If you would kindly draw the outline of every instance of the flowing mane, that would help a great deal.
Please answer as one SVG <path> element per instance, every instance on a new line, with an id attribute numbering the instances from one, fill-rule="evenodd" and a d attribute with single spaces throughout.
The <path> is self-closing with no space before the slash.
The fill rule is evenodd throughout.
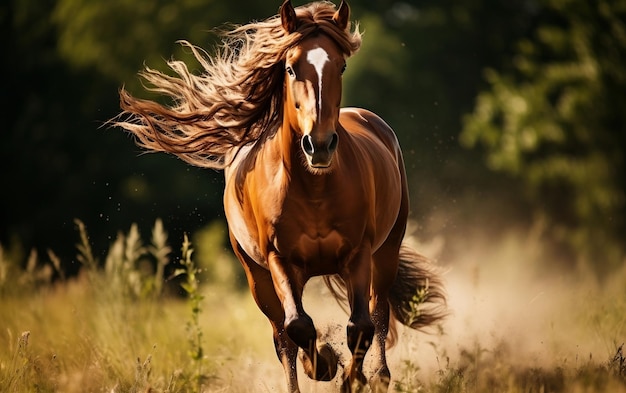
<path id="1" fill-rule="evenodd" d="M 229 164 L 229 153 L 266 135 L 275 132 L 282 121 L 284 66 L 285 52 L 308 36 L 323 33 L 332 38 L 347 56 L 354 54 L 361 45 L 361 35 L 356 24 L 354 31 L 349 23 L 344 31 L 331 20 L 336 8 L 331 2 L 317 2 L 296 8 L 297 28 L 293 34 L 287 34 L 281 25 L 280 16 L 276 15 L 264 21 L 246 24 L 222 33 L 222 45 L 218 47 L 214 56 L 186 41 L 180 43 L 190 49 L 203 68 L 203 72 L 198 75 L 192 74 L 184 62 L 170 59 L 167 64 L 174 71 L 175 77 L 147 67 L 139 74 L 147 83 L 147 89 L 165 95 L 171 99 L 172 104 L 168 106 L 134 97 L 122 87 L 120 94 L 120 104 L 123 111 L 112 123 L 129 131 L 134 135 L 139 146 L 150 151 L 168 152 L 195 166 L 222 169 Z"/>

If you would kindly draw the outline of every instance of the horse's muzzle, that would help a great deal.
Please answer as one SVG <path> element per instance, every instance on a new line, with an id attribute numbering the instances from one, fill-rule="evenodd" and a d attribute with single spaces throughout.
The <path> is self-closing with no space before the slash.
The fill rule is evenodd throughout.
<path id="1" fill-rule="evenodd" d="M 308 134 L 304 135 L 301 140 L 301 145 L 304 152 L 310 165 L 315 168 L 328 168 L 331 164 L 333 155 L 337 148 L 338 142 L 338 137 L 336 133 L 332 131 L 326 139 L 319 140 L 312 137 Z"/>

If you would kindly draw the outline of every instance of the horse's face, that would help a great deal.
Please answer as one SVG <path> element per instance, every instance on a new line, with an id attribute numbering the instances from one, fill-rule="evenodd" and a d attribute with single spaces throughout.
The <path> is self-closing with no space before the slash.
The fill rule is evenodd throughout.
<path id="1" fill-rule="evenodd" d="M 309 169 L 314 173 L 322 173 L 331 169 L 333 157 L 339 143 L 337 133 L 339 113 L 342 91 L 342 75 L 346 65 L 346 56 L 332 39 L 324 34 L 318 34 L 305 39 L 287 52 L 285 62 L 285 100 L 284 104 L 285 120 L 296 133 Z M 349 12 L 346 4 L 342 3 L 333 20 L 339 25 L 347 26 Z M 295 25 L 295 21 L 288 19 L 296 16 L 284 10 L 286 3 L 281 11 L 283 26 L 287 29 Z"/>

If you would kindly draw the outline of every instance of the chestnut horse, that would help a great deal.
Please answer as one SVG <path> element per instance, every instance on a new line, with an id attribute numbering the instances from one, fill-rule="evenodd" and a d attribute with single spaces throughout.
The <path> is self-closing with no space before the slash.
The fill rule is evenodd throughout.
<path id="1" fill-rule="evenodd" d="M 323 276 L 335 298 L 348 300 L 347 345 L 352 355 L 343 377 L 342 391 L 360 390 L 368 381 L 362 369 L 366 351 L 374 351 L 374 362 L 369 382 L 373 391 L 387 391 L 390 379 L 384 348 L 393 337 L 395 319 L 417 330 L 435 323 L 444 315 L 445 301 L 441 281 L 426 259 L 402 245 L 409 211 L 406 177 L 400 148 L 393 130 L 379 117 L 365 109 L 341 108 L 342 76 L 347 58 L 357 51 L 362 40 L 357 26 L 350 25 L 348 5 L 344 2 L 337 8 L 329 2 L 318 2 L 294 9 L 289 0 L 280 7 L 280 14 L 261 22 L 251 23 L 223 33 L 223 44 L 213 56 L 184 41 L 204 69 L 202 75 L 191 74 L 184 62 L 172 60 L 168 64 L 177 75 L 173 76 L 148 68 L 141 73 L 153 90 L 172 98 L 169 106 L 136 98 L 121 89 L 122 114 L 113 123 L 135 134 L 137 143 L 148 150 L 169 152 L 194 165 L 225 170 L 224 204 L 233 250 L 244 267 L 254 300 L 271 323 L 276 352 L 284 368 L 289 392 L 298 392 L 296 361 L 299 348 L 305 374 L 316 380 L 332 380 L 338 371 L 338 355 L 329 344 L 319 343 L 313 321 L 302 306 L 304 284 L 313 276 Z"/>

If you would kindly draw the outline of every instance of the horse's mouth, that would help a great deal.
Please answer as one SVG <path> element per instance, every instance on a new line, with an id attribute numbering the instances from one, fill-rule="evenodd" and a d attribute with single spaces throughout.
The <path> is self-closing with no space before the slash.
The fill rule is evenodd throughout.
<path id="1" fill-rule="evenodd" d="M 311 157 L 307 156 L 306 158 L 308 170 L 313 174 L 320 175 L 328 173 L 332 171 L 332 159 L 324 162 L 312 162 Z"/>
<path id="2" fill-rule="evenodd" d="M 311 164 L 311 167 L 317 169 L 326 169 L 331 167 L 332 162 L 327 162 L 329 163 L 319 164 Z"/>
<path id="3" fill-rule="evenodd" d="M 327 172 L 331 169 L 332 165 L 332 155 L 328 154 L 315 154 L 311 155 L 305 154 L 307 163 L 310 169 L 315 173 Z"/>

